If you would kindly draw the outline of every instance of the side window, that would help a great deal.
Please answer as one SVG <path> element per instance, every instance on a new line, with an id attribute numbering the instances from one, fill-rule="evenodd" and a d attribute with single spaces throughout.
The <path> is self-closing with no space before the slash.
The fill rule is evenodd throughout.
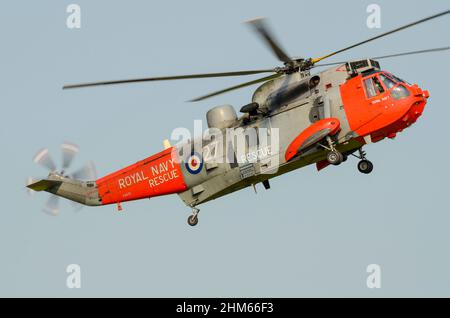
<path id="1" fill-rule="evenodd" d="M 377 76 L 373 76 L 373 77 L 365 79 L 363 80 L 365 90 L 366 92 L 367 98 L 371 98 L 379 94 L 384 92 L 384 89 L 380 81 Z"/>

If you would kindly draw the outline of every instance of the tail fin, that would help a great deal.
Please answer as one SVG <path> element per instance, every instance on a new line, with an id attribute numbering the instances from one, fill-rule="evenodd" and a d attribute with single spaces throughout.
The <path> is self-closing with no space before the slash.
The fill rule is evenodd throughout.
<path id="1" fill-rule="evenodd" d="M 35 191 L 47 191 L 52 188 L 55 187 L 56 187 L 62 184 L 62 181 L 52 180 L 47 179 L 44 179 L 40 180 L 31 184 L 27 185 L 27 187 Z"/>

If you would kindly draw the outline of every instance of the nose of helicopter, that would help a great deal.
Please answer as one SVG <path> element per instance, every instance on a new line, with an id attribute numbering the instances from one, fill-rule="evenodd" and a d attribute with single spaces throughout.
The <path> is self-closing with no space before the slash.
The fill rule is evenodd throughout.
<path id="1" fill-rule="evenodd" d="M 410 87 L 411 97 L 410 101 L 411 105 L 408 112 L 403 116 L 402 120 L 407 127 L 411 125 L 417 121 L 417 120 L 422 114 L 426 104 L 427 100 L 430 96 L 428 90 L 423 90 L 416 84 Z"/>
<path id="2" fill-rule="evenodd" d="M 428 90 L 423 90 L 415 84 L 409 87 L 408 86 L 409 96 L 403 99 L 399 100 L 397 105 L 399 110 L 403 108 L 403 111 L 396 121 L 392 124 L 386 127 L 384 136 L 386 136 L 391 139 L 396 137 L 396 135 L 416 122 L 417 120 L 422 114 L 424 110 L 427 100 L 430 96 Z"/>

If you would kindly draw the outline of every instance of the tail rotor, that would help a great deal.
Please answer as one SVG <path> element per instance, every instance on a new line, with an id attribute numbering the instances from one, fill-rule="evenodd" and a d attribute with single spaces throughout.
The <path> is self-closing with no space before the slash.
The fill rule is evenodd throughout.
<path id="1" fill-rule="evenodd" d="M 49 175 L 57 175 L 73 179 L 84 181 L 95 180 L 97 177 L 95 165 L 92 161 L 88 161 L 87 163 L 77 170 L 70 172 L 70 168 L 75 158 L 79 151 L 79 147 L 75 144 L 70 142 L 65 142 L 61 144 L 62 159 L 60 171 L 51 156 L 48 148 L 44 148 L 38 151 L 33 158 L 33 162 L 43 167 L 49 171 Z M 59 197 L 53 194 L 51 194 L 43 208 L 43 212 L 52 216 L 57 216 L 60 212 L 60 202 Z M 40 179 L 29 177 L 26 182 L 26 186 L 32 184 Z M 79 211 L 83 205 L 73 202 L 74 211 Z M 31 195 L 35 192 L 31 189 L 27 188 L 27 192 Z"/>

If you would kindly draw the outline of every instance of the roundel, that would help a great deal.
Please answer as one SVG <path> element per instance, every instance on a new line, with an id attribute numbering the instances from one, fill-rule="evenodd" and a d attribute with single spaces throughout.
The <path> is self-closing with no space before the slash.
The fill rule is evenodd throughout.
<path id="1" fill-rule="evenodd" d="M 203 162 L 202 158 L 198 153 L 194 152 L 189 156 L 189 157 L 186 163 L 185 164 L 187 170 L 192 174 L 197 174 L 201 171 L 203 166 Z"/>

